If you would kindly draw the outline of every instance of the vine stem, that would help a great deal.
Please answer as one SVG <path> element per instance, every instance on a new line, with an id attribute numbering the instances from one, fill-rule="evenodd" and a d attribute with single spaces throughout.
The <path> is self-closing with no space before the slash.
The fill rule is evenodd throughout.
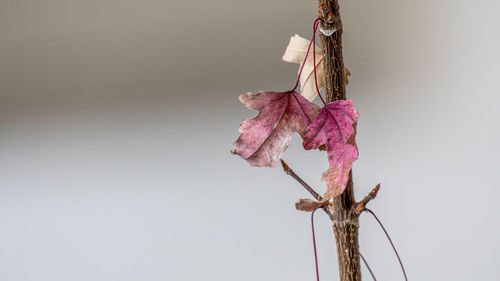
<path id="1" fill-rule="evenodd" d="M 319 25 L 319 21 L 316 20 L 314 24 L 314 29 L 313 36 L 312 40 L 311 40 L 314 47 L 313 48 L 313 64 L 314 80 L 317 93 L 324 105 L 326 105 L 326 103 L 321 94 L 319 88 L 317 81 L 316 53 L 315 50 L 316 44 L 316 31 Z"/>
<path id="2" fill-rule="evenodd" d="M 372 270 L 364 257 L 361 253 L 361 251 L 359 254 L 362 260 L 366 266 L 370 274 L 374 280 L 374 281 L 378 281 L 377 280 Z"/>
<path id="3" fill-rule="evenodd" d="M 321 95 L 317 82 L 316 60 L 316 47 L 315 43 L 316 33 L 319 26 L 320 18 L 318 18 L 314 21 L 313 26 L 313 36 L 310 42 L 303 62 L 300 69 L 295 86 L 294 87 L 291 91 L 295 91 L 297 89 L 303 69 L 307 61 L 307 58 L 310 52 L 311 46 L 313 47 L 313 62 L 314 80 L 317 92 L 320 98 L 324 105 L 326 105 L 325 101 Z"/>
<path id="4" fill-rule="evenodd" d="M 385 234 L 398 260 L 405 279 L 407 281 L 408 281 L 407 275 L 403 264 L 398 252 L 395 247 L 393 242 L 390 236 L 382 223 L 376 215 L 371 209 L 365 208 L 364 210 L 369 212 L 376 220 Z"/>
<path id="5" fill-rule="evenodd" d="M 319 209 L 315 209 L 311 214 L 311 219 L 312 235 L 313 245 L 315 262 L 315 266 L 317 281 L 319 281 L 319 270 L 317 252 L 316 242 L 315 235 L 314 220 L 314 216 L 315 212 Z"/>
<path id="6" fill-rule="evenodd" d="M 306 54 L 299 71 L 295 86 L 289 91 L 295 91 L 297 88 L 299 84 L 301 75 L 309 54 L 310 52 L 311 47 L 313 44 L 313 40 L 311 40 L 308 46 L 308 48 Z M 320 18 L 318 18 L 314 21 L 313 28 L 313 38 L 315 38 L 316 33 L 318 25 L 317 24 L 320 20 Z M 314 47 L 315 49 L 315 46 Z"/>

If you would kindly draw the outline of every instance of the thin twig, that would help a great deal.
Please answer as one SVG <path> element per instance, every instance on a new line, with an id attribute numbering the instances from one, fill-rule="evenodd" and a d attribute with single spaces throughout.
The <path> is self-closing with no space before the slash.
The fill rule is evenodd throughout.
<path id="1" fill-rule="evenodd" d="M 296 174 L 288 165 L 285 161 L 281 159 L 281 162 L 284 172 L 292 177 L 302 185 L 317 201 L 320 201 L 324 198 L 318 193 L 309 185 Z M 330 218 L 331 219 L 333 219 L 332 213 L 328 210 L 328 203 L 321 207 Z"/>
<path id="2" fill-rule="evenodd" d="M 354 212 L 359 215 L 365 208 L 368 203 L 376 197 L 380 188 L 380 184 L 377 184 L 361 201 L 354 204 L 353 207 Z"/>
<path id="3" fill-rule="evenodd" d="M 281 159 L 281 162 L 284 172 L 289 175 L 299 182 L 315 199 L 319 201 L 323 199 L 316 191 L 303 180 L 289 167 L 285 161 Z"/>

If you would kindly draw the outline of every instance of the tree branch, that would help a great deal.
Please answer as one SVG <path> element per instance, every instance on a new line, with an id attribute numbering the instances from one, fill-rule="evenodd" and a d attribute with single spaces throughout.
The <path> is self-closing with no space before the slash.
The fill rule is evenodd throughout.
<path id="1" fill-rule="evenodd" d="M 320 195 L 310 186 L 295 173 L 288 165 L 285 161 L 281 159 L 281 162 L 284 172 L 292 177 L 300 183 L 318 202 L 324 198 Z M 333 214 L 328 210 L 329 202 L 327 202 L 323 205 L 319 204 L 316 202 L 309 202 L 309 199 L 299 199 L 296 203 L 296 209 L 304 211 L 311 211 L 316 208 L 321 207 L 330 218 L 333 219 Z M 309 210 L 308 207 L 314 208 Z"/>
<path id="2" fill-rule="evenodd" d="M 316 191 L 303 180 L 289 167 L 285 161 L 281 159 L 281 162 L 284 172 L 292 177 L 300 183 L 315 199 L 319 201 L 323 199 Z"/>

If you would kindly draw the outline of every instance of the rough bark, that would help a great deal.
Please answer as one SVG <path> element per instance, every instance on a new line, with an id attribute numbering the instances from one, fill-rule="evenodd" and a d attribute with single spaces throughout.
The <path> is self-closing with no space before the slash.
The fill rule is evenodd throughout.
<path id="1" fill-rule="evenodd" d="M 338 259 L 340 278 L 341 281 L 361 281 L 360 260 L 358 238 L 358 214 L 353 212 L 356 202 L 354 197 L 352 177 L 351 171 L 347 188 L 344 193 L 333 200 L 332 214 L 333 218 L 333 229 L 336 240 Z M 325 30 L 336 30 L 332 35 L 326 36 L 320 33 L 321 44 L 324 51 L 324 58 L 326 101 L 330 102 L 342 99 L 346 99 L 346 91 L 344 75 L 344 67 L 342 51 L 342 25 L 338 0 L 319 0 L 319 15 L 322 19 L 321 27 Z"/>

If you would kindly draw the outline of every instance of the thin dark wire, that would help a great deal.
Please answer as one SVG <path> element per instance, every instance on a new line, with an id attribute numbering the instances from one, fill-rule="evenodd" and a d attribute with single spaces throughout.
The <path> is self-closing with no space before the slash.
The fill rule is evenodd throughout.
<path id="1" fill-rule="evenodd" d="M 321 95 L 317 82 L 316 60 L 315 51 L 316 43 L 315 45 L 316 31 L 319 25 L 319 21 L 315 21 L 313 29 L 313 36 L 312 40 L 313 44 L 313 62 L 314 80 L 317 92 L 320 98 L 324 105 L 326 105 L 326 103 L 322 96 Z"/>
<path id="2" fill-rule="evenodd" d="M 359 254 L 362 260 L 366 266 L 369 272 L 374 280 L 375 281 L 377 281 L 376 276 L 375 278 L 374 274 L 371 269 L 363 255 L 362 256 L 361 251 Z"/>
<path id="3" fill-rule="evenodd" d="M 315 266 L 317 281 L 319 281 L 319 270 L 318 263 L 317 250 L 315 237 L 314 220 L 314 215 L 317 209 L 315 209 L 311 214 L 311 222 L 312 230 L 313 246 L 314 250 Z"/>
<path id="4" fill-rule="evenodd" d="M 396 255 L 400 265 L 406 281 L 408 281 L 405 269 L 402 262 L 400 257 L 387 231 L 381 222 L 372 210 L 365 208 L 364 210 L 368 211 L 377 221 L 387 237 L 387 238 L 391 245 Z"/>
<path id="5" fill-rule="evenodd" d="M 302 72 L 303 69 L 308 56 L 310 51 L 311 46 L 313 42 L 312 40 L 311 40 L 308 47 L 304 60 L 300 69 L 296 83 L 294 87 L 291 91 L 295 91 L 298 86 Z M 316 24 L 320 19 L 321 18 L 317 18 L 314 22 L 314 26 L 316 27 Z M 314 38 L 316 33 L 316 28 L 315 29 L 314 27 L 313 36 Z"/>

